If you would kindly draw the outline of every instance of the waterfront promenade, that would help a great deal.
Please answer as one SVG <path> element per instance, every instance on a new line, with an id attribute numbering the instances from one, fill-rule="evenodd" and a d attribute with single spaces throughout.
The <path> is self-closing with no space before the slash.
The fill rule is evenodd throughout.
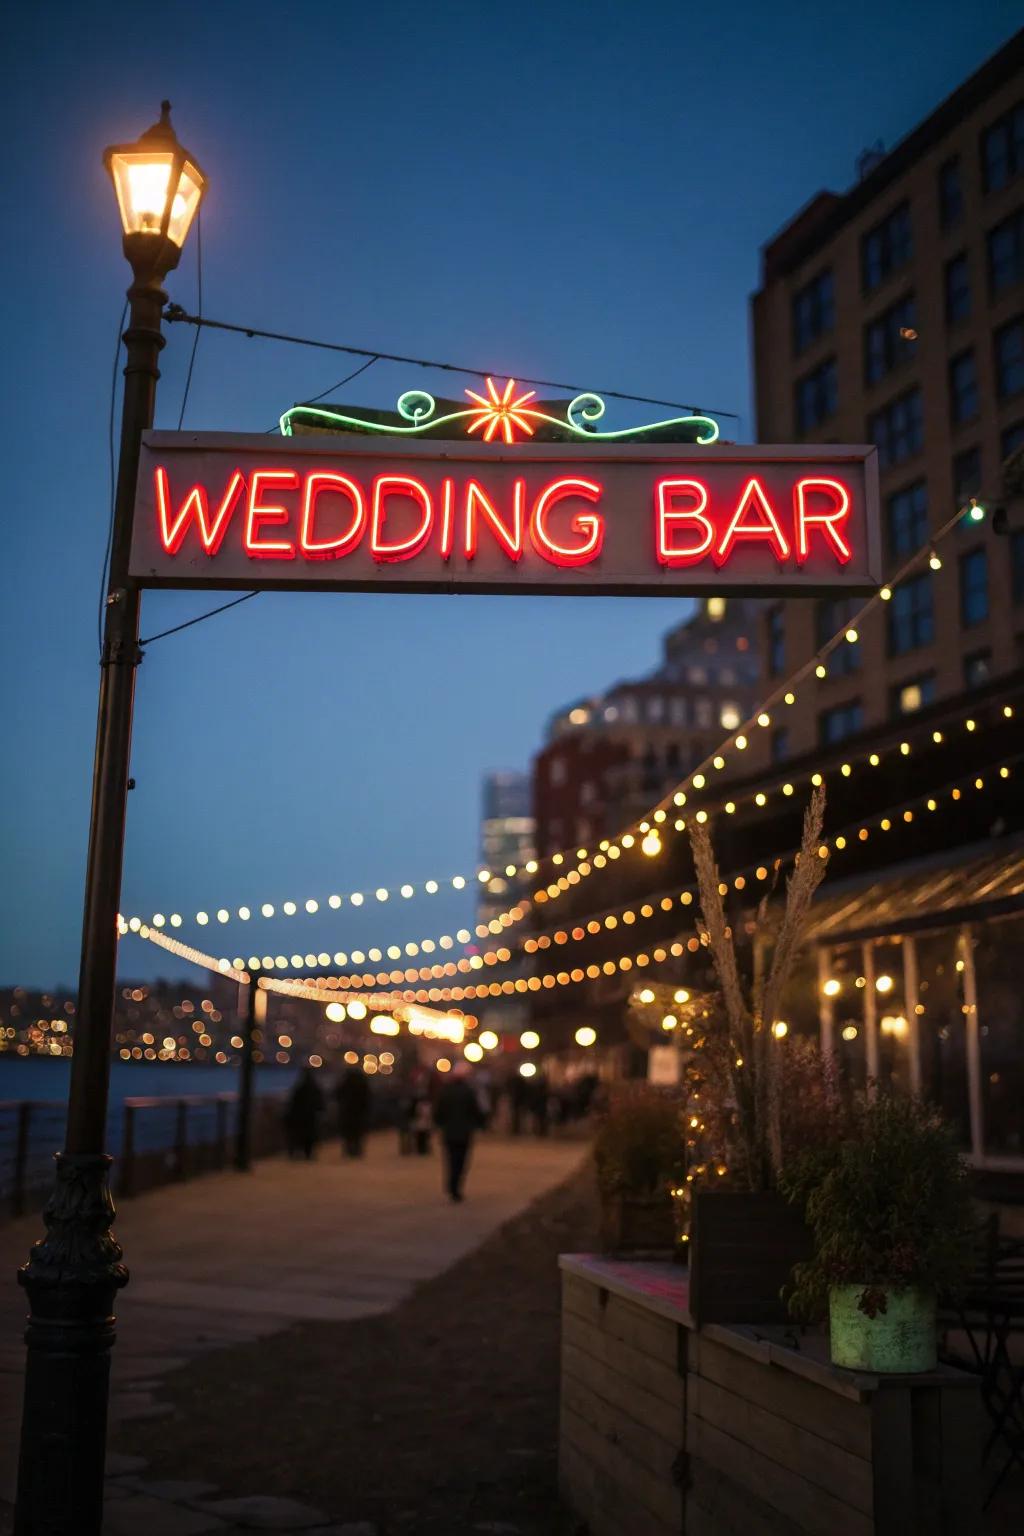
<path id="1" fill-rule="evenodd" d="M 256 1529 L 344 1531 L 369 1536 L 371 1525 L 338 1525 L 332 1513 L 292 1498 L 270 1497 L 252 1479 L 243 1487 L 169 1478 L 161 1464 L 161 1430 L 173 1412 L 166 1385 L 169 1373 L 201 1357 L 277 1336 L 295 1325 L 322 1327 L 385 1315 L 407 1298 L 419 1282 L 441 1275 L 580 1166 L 587 1150 L 581 1140 L 481 1137 L 474 1151 L 465 1203 L 454 1207 L 442 1196 L 439 1157 L 399 1158 L 393 1134 L 371 1137 L 366 1158 L 343 1162 L 334 1141 L 324 1144 L 314 1165 L 273 1159 L 259 1163 L 250 1175 L 220 1173 L 121 1202 L 116 1228 L 133 1275 L 119 1305 L 119 1338 L 114 1354 L 110 1444 L 138 1442 L 141 1428 L 152 1421 L 145 1459 L 114 1454 L 106 1531 L 115 1536 L 146 1530 L 147 1536 L 196 1536 Z M 12 1276 L 41 1227 L 37 1216 L 1 1228 L 0 1423 L 18 1425 L 24 1303 Z M 13 1498 L 17 1435 L 0 1438 L 0 1513 Z M 211 1402 L 211 1432 L 231 1445 L 232 1401 Z M 401 1375 L 401 1360 L 381 1359 L 380 1370 Z M 278 1443 L 266 1454 L 287 1460 L 288 1446 Z M 299 1383 L 279 1381 L 282 1399 L 295 1391 Z"/>

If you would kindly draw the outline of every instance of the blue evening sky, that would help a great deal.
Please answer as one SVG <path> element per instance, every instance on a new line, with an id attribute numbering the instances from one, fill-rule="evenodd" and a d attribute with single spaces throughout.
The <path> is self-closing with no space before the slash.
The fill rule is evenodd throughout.
<path id="1" fill-rule="evenodd" d="M 734 409 L 751 435 L 747 299 L 757 280 L 759 246 L 821 186 L 846 187 L 858 152 L 879 137 L 891 146 L 1010 35 L 1021 14 L 1013 0 L 971 6 L 915 0 L 703 6 L 635 0 L 516 4 L 181 1 L 171 6 L 41 0 L 10 11 L 3 113 L 5 153 L 3 503 L 0 620 L 4 635 L 0 982 L 74 983 L 94 727 L 97 593 L 108 506 L 107 419 L 114 334 L 128 275 L 101 150 L 146 128 L 169 95 L 178 132 L 211 179 L 202 224 L 206 313 L 259 326 Z M 664 601 L 268 594 L 151 649 L 140 671 L 123 909 L 182 912 L 395 884 L 472 868 L 477 846 L 480 778 L 488 768 L 526 766 L 553 709 L 657 662 L 660 636 L 685 610 Z M 347 371 L 344 358 L 209 333 L 200 342 L 186 426 L 264 431 L 291 402 L 320 392 Z M 468 898 L 449 895 L 224 930 L 182 928 L 187 936 L 238 953 L 336 948 L 440 933 L 469 918 Z M 383 406 L 411 385 L 452 391 L 452 377 L 378 364 L 346 392 L 350 401 Z M 176 426 L 192 331 L 170 327 L 156 424 Z M 147 594 L 143 633 L 153 633 L 214 603 L 203 594 Z M 179 969 L 134 938 L 121 954 L 126 975 Z M 193 307 L 196 281 L 194 245 L 169 283 L 171 298 Z M 612 404 L 619 425 L 639 419 Z"/>

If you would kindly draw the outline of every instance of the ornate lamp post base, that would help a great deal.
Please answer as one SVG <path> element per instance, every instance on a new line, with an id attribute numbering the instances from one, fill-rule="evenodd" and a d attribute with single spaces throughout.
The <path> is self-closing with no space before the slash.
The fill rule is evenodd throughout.
<path id="1" fill-rule="evenodd" d="M 46 1235 L 33 1245 L 28 1262 L 17 1273 L 30 1301 L 31 1315 L 25 1335 L 29 1354 L 25 1391 L 25 1420 L 34 1431 L 21 1439 L 16 1536 L 39 1536 L 70 1531 L 99 1532 L 102 1521 L 104 1452 L 111 1350 L 114 1340 L 113 1297 L 129 1276 L 110 1228 L 115 1214 L 107 1178 L 112 1159 L 106 1154 L 57 1154 L 56 1183 L 43 1214 Z"/>

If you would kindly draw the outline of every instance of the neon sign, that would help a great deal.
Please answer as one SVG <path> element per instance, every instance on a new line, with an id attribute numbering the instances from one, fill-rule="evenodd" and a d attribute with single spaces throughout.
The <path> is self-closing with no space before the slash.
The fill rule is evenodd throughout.
<path id="1" fill-rule="evenodd" d="M 347 414 L 333 407 L 298 405 L 283 413 L 279 421 L 282 436 L 292 436 L 296 427 L 359 431 L 406 437 L 422 436 L 426 431 L 435 436 L 440 427 L 450 432 L 460 423 L 469 435 L 480 431 L 482 442 L 491 443 L 499 436 L 509 446 L 520 436 L 531 437 L 540 425 L 556 429 L 560 434 L 591 442 L 633 441 L 651 434 L 690 428 L 697 443 L 709 445 L 717 440 L 720 429 L 713 418 L 695 413 L 614 431 L 600 430 L 597 425 L 607 410 L 601 396 L 587 391 L 569 402 L 562 418 L 529 403 L 535 400 L 535 390 L 516 396 L 516 381 L 509 378 L 501 391 L 491 377 L 485 379 L 485 395 L 469 389 L 464 390 L 470 406 L 438 416 L 436 399 L 424 390 L 408 390 L 399 397 L 396 407 L 400 422 L 390 423 Z"/>
<path id="2" fill-rule="evenodd" d="M 508 386 L 477 407 L 465 440 L 404 441 L 377 436 L 227 437 L 214 434 L 148 433 L 141 460 L 131 566 L 133 579 L 147 586 L 327 588 L 373 590 L 682 594 L 702 589 L 795 592 L 837 587 L 872 590 L 880 583 L 875 454 L 872 448 L 703 446 L 694 443 L 600 442 L 585 445 L 513 440 L 533 408 Z"/>

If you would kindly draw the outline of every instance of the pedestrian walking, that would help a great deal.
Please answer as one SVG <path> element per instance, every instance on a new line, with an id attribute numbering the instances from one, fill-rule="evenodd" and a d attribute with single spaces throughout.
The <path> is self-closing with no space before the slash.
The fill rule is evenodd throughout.
<path id="1" fill-rule="evenodd" d="M 338 1121 L 343 1153 L 351 1158 L 363 1155 L 363 1144 L 368 1125 L 370 1106 L 370 1085 L 366 1073 L 359 1067 L 351 1066 L 342 1074 L 335 1091 L 338 1113 Z"/>
<path id="2" fill-rule="evenodd" d="M 319 1121 L 324 1105 L 324 1099 L 313 1069 L 308 1067 L 302 1073 L 290 1093 L 284 1114 L 284 1118 L 288 1156 L 294 1158 L 303 1157 L 307 1160 L 312 1160 L 318 1138 Z"/>
<path id="3" fill-rule="evenodd" d="M 470 1079 L 470 1069 L 466 1063 L 460 1062 L 455 1067 L 439 1093 L 434 1111 L 434 1120 L 441 1133 L 445 1157 L 445 1182 L 450 1199 L 454 1202 L 461 1202 L 463 1198 L 462 1188 L 473 1136 L 483 1123 L 479 1102 Z"/>

